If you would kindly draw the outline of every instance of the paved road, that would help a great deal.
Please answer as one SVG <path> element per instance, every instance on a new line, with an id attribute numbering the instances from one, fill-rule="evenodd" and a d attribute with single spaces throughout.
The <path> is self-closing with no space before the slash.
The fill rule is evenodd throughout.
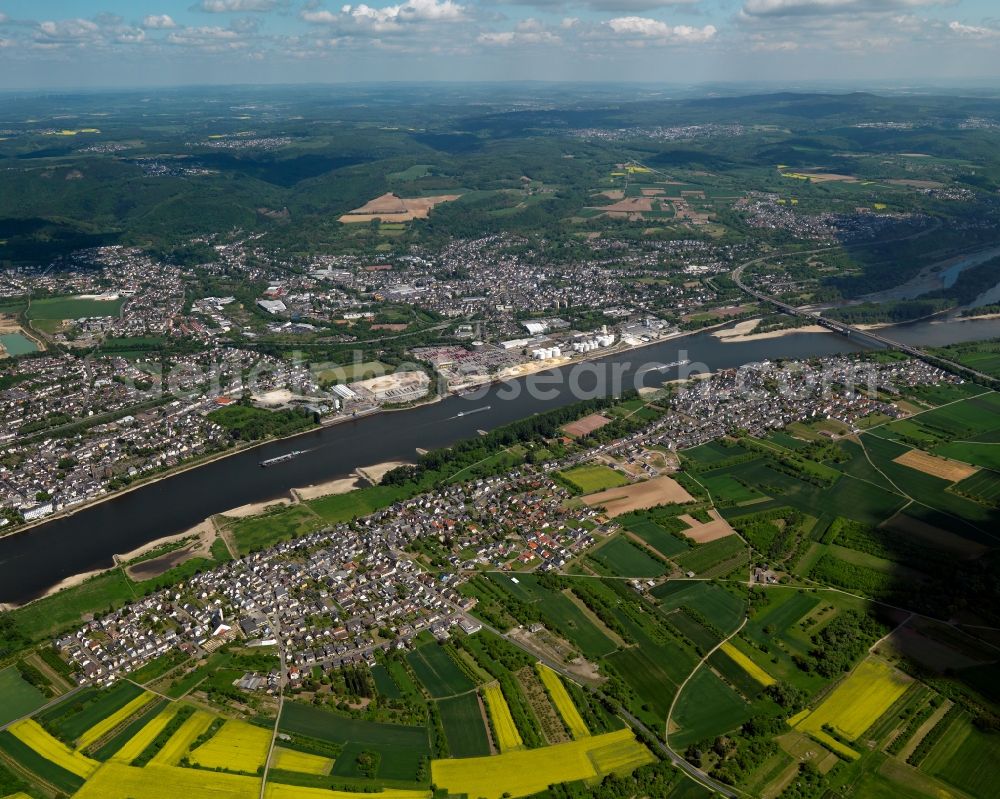
<path id="1" fill-rule="evenodd" d="M 284 646 L 280 640 L 277 647 L 280 661 L 280 673 L 278 691 L 278 709 L 264 766 L 262 775 L 259 799 L 264 799 L 267 783 L 268 773 L 279 729 L 279 725 L 283 708 L 284 698 L 284 688 L 286 680 L 286 662 Z M 268 621 L 273 631 L 280 635 L 280 627 L 276 624 L 275 619 L 268 617 Z"/>

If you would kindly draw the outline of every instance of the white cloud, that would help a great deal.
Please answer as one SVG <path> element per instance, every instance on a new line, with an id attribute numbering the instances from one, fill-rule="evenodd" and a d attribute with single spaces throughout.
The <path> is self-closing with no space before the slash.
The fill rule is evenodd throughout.
<path id="1" fill-rule="evenodd" d="M 114 31 L 113 35 L 114 41 L 124 44 L 140 44 L 145 40 L 146 34 L 144 30 L 140 28 L 122 27 Z"/>
<path id="2" fill-rule="evenodd" d="M 751 49 L 757 52 L 794 52 L 800 49 L 799 43 L 791 40 L 783 40 L 781 41 L 758 41 L 753 44 Z"/>
<path id="3" fill-rule="evenodd" d="M 0 49 L 3 49 L 13 47 L 15 44 L 14 40 L 8 39 L 0 38 Z"/>
<path id="4" fill-rule="evenodd" d="M 242 12 L 265 12 L 274 10 L 280 4 L 275 0 L 202 0 L 191 9 L 211 13 Z"/>
<path id="5" fill-rule="evenodd" d="M 308 22 L 316 24 L 335 24 L 340 19 L 338 15 L 328 10 L 318 10 L 314 11 L 303 11 L 301 15 L 302 19 Z"/>
<path id="6" fill-rule="evenodd" d="M 5 13 L 0 12 L 0 24 L 2 24 L 6 22 L 9 18 L 8 17 Z"/>
<path id="7" fill-rule="evenodd" d="M 579 4 L 597 11 L 616 12 L 624 12 L 647 11 L 664 7 L 693 6 L 699 4 L 701 0 L 580 0 Z"/>
<path id="8" fill-rule="evenodd" d="M 96 38 L 100 32 L 100 28 L 96 23 L 85 19 L 77 18 L 58 21 L 43 21 L 38 24 L 38 31 L 43 37 L 51 42 L 69 42 L 86 40 Z"/>
<path id="9" fill-rule="evenodd" d="M 817 16 L 875 13 L 882 13 L 935 5 L 949 5 L 957 0 L 746 0 L 742 10 L 743 15 L 752 17 Z"/>
<path id="10" fill-rule="evenodd" d="M 245 49 L 248 45 L 235 30 L 213 26 L 211 27 L 189 27 L 169 33 L 166 40 L 169 44 L 179 46 L 196 48 L 208 52 L 219 52 Z"/>
<path id="11" fill-rule="evenodd" d="M 651 39 L 681 43 L 701 43 L 709 41 L 715 37 L 717 30 L 712 24 L 699 28 L 684 25 L 676 26 L 671 26 L 659 20 L 644 17 L 632 16 L 613 18 L 605 23 L 615 34 L 645 39 Z"/>
<path id="12" fill-rule="evenodd" d="M 506 47 L 521 45 L 557 45 L 561 43 L 560 37 L 546 30 L 540 28 L 538 23 L 534 20 L 527 20 L 519 24 L 517 31 L 489 32 L 480 33 L 476 40 L 481 45 Z"/>
<path id="13" fill-rule="evenodd" d="M 338 14 L 327 10 L 306 10 L 301 13 L 301 18 L 309 23 L 344 27 L 349 26 L 358 27 L 378 33 L 398 31 L 406 24 L 448 23 L 467 20 L 467 7 L 450 0 L 407 0 L 400 4 L 376 8 L 363 3 L 358 5 L 344 5 Z"/>
<path id="14" fill-rule="evenodd" d="M 480 44 L 506 46 L 513 43 L 515 38 L 515 33 L 512 31 L 506 31 L 504 32 L 485 32 L 478 35 L 477 40 Z"/>
<path id="15" fill-rule="evenodd" d="M 537 8 L 549 8 L 554 10 L 562 8 L 582 8 L 598 11 L 614 13 L 638 12 L 670 7 L 696 6 L 703 0 L 494 0 L 502 5 L 514 5 L 529 6 Z"/>
<path id="16" fill-rule="evenodd" d="M 167 14 L 149 15 L 145 17 L 142 23 L 142 27 L 149 29 L 173 29 L 177 27 L 177 23 Z"/>
<path id="17" fill-rule="evenodd" d="M 964 24 L 957 21 L 952 21 L 947 25 L 950 31 L 962 37 L 978 39 L 983 39 L 1000 38 L 1000 29 L 981 26 L 973 26 Z"/>

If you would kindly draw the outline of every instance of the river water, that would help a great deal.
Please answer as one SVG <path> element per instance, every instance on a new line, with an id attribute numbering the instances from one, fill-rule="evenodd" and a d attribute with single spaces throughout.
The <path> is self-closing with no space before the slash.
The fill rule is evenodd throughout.
<path id="1" fill-rule="evenodd" d="M 680 374 L 679 367 L 663 371 L 648 368 L 647 364 L 691 360 L 685 371 L 700 368 L 714 371 L 764 359 L 813 357 L 861 350 L 860 345 L 832 333 L 795 333 L 772 339 L 723 343 L 709 333 L 698 333 L 601 359 L 582 370 L 569 367 L 486 388 L 467 396 L 457 396 L 409 410 L 384 413 L 311 431 L 293 439 L 269 443 L 172 476 L 21 533 L 0 539 L 0 603 L 22 603 L 38 596 L 70 576 L 111 566 L 113 554 L 128 552 L 151 541 L 190 529 L 210 516 L 246 504 L 285 496 L 290 489 L 348 476 L 357 468 L 388 461 L 415 460 L 419 451 L 440 448 L 532 414 L 573 402 L 584 392 L 659 384 Z M 941 337 L 953 324 L 921 329 L 917 325 L 905 330 L 907 343 L 939 344 L 920 336 Z M 258 462 L 293 450 L 305 450 L 304 454 L 282 464 L 262 469 Z M 616 370 L 622 376 L 618 387 L 609 380 L 599 388 L 595 373 L 607 375 Z"/>

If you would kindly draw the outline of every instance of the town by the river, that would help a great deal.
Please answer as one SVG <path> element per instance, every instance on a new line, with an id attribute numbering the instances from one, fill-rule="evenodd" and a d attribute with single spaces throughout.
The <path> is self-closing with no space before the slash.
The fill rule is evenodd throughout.
<path id="1" fill-rule="evenodd" d="M 358 467 L 392 461 L 413 461 L 421 451 L 440 448 L 527 416 L 593 394 L 599 374 L 609 390 L 651 386 L 700 370 L 714 371 L 766 359 L 811 357 L 862 350 L 862 346 L 837 334 L 794 332 L 764 340 L 722 340 L 704 331 L 594 361 L 587 365 L 569 366 L 409 409 L 379 414 L 315 430 L 287 440 L 271 442 L 165 478 L 20 533 L 0 539 L 0 603 L 21 604 L 41 595 L 71 576 L 113 566 L 113 556 L 187 530 L 215 514 L 245 505 L 288 495 L 289 490 L 349 476 Z M 1000 334 L 1000 319 L 985 319 L 976 321 L 901 325 L 882 332 L 906 344 L 935 346 Z M 294 450 L 303 453 L 272 468 L 261 468 L 259 462 Z M 649 364 L 666 364 L 687 359 L 687 365 L 666 370 L 648 369 Z M 616 386 L 609 381 L 617 373 Z"/>

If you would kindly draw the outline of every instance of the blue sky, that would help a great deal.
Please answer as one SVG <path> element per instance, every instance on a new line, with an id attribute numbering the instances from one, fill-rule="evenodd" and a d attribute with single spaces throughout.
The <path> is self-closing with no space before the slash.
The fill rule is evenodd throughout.
<path id="1" fill-rule="evenodd" d="M 746 80 L 803 81 L 913 81 L 1000 78 L 1000 4 L 995 0 L 400 0 L 341 3 L 317 0 L 0 0 L 0 88 L 361 81 L 370 80 L 635 80 L 685 83 Z"/>

